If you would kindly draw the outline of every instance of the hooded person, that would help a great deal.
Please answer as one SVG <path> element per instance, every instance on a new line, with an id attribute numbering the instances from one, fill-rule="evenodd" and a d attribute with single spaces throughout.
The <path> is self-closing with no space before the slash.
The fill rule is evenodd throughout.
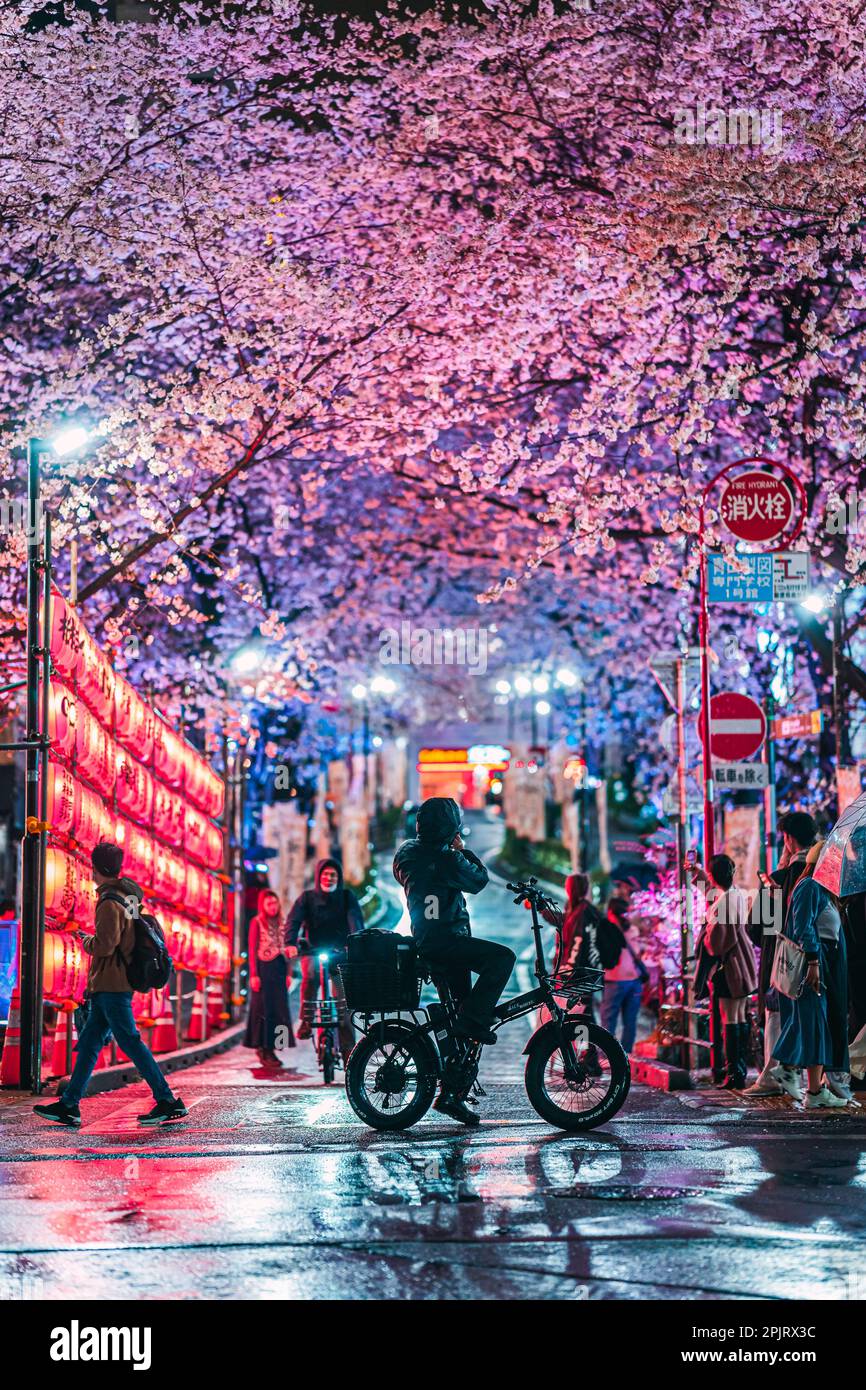
<path id="1" fill-rule="evenodd" d="M 453 798 L 435 797 L 424 800 L 416 816 L 416 835 L 399 846 L 393 865 L 394 876 L 405 892 L 412 932 L 423 960 L 447 985 L 458 1006 L 457 1032 L 477 1042 L 494 1043 L 497 1036 L 491 1031 L 495 1008 L 515 964 L 515 954 L 505 945 L 472 937 L 465 893 L 478 894 L 488 885 L 489 875 L 482 862 L 463 843 L 461 810 Z M 478 1117 L 459 1098 L 443 1092 L 433 1106 L 466 1123 L 476 1123 Z M 473 988 L 471 980 L 472 972 L 479 976 Z"/>
<path id="2" fill-rule="evenodd" d="M 297 1034 L 298 1039 L 310 1038 L 312 1030 L 309 1018 L 318 996 L 320 972 L 319 954 L 327 953 L 329 957 L 326 967 L 332 996 L 339 1002 L 339 1026 L 341 1051 L 345 1062 L 354 1045 L 354 1032 L 348 1018 L 339 970 L 339 958 L 345 954 L 347 938 L 365 927 L 358 899 L 344 885 L 341 864 L 334 858 L 325 858 L 317 862 L 314 878 L 314 887 L 301 893 L 292 906 L 286 925 L 285 938 L 286 953 L 291 958 L 299 954 L 299 941 L 306 947 L 301 960 L 301 1019 Z"/>
<path id="3" fill-rule="evenodd" d="M 101 842 L 92 849 L 91 864 L 97 891 L 94 933 L 77 932 L 80 944 L 90 958 L 87 983 L 87 1018 L 78 1035 L 76 1062 L 67 1085 L 56 1104 L 34 1106 L 37 1115 L 69 1127 L 81 1125 L 80 1103 L 102 1049 L 113 1036 L 122 1052 L 130 1059 L 153 1092 L 154 1109 L 138 1117 L 139 1124 L 154 1125 L 183 1118 L 187 1113 L 184 1103 L 174 1095 L 154 1057 L 139 1034 L 132 1009 L 132 989 L 126 967 L 135 946 L 135 922 L 139 916 L 144 892 L 135 881 L 122 875 L 123 849 L 108 842 Z"/>
<path id="4" fill-rule="evenodd" d="M 288 965 L 280 900 L 272 888 L 259 889 L 256 913 L 250 922 L 248 944 L 251 996 L 244 1045 L 257 1050 L 259 1059 L 264 1066 L 278 1068 L 283 1065 L 276 1051 L 283 1046 L 295 1047 L 288 995 Z"/>

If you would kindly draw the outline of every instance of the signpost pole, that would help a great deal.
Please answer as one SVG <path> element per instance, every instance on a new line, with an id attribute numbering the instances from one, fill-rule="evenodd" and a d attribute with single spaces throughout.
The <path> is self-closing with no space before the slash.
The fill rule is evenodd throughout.
<path id="1" fill-rule="evenodd" d="M 702 750 L 702 770 L 704 793 L 703 828 L 704 867 L 708 865 L 715 852 L 714 841 L 714 793 L 712 773 L 711 746 L 709 651 L 709 617 L 705 520 L 706 488 L 701 500 L 699 534 L 700 583 L 699 592 L 699 635 L 702 719 L 701 724 Z M 714 477 L 707 486 L 711 487 L 716 482 Z"/>
<path id="2" fill-rule="evenodd" d="M 688 809 L 685 716 L 686 692 L 685 661 L 680 657 L 675 664 L 678 810 L 676 843 L 677 873 L 681 943 L 682 1001 L 685 1007 L 684 1018 L 685 1027 L 681 1030 L 687 1040 L 683 1043 L 685 1069 L 692 1071 L 692 1042 L 695 1020 L 692 1012 L 694 993 L 694 985 L 690 965 L 693 947 L 691 886 L 685 871 L 685 858 L 688 847 Z"/>
<path id="3" fill-rule="evenodd" d="M 777 816 L 775 778 L 775 762 L 776 756 L 775 743 L 772 731 L 772 723 L 775 707 L 773 696 L 768 694 L 764 703 L 765 715 L 767 723 L 767 735 L 762 748 L 761 759 L 767 766 L 768 783 L 764 791 L 764 872 L 768 874 L 772 872 L 776 838 L 776 820 Z"/>

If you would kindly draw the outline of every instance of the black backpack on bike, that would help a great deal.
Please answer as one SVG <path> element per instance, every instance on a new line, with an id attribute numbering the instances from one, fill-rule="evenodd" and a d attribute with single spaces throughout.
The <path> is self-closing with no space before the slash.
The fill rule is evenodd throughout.
<path id="1" fill-rule="evenodd" d="M 162 988 L 170 981 L 173 963 L 167 947 L 163 930 L 157 918 L 150 913 L 140 912 L 133 918 L 135 938 L 133 949 L 129 959 L 124 961 L 128 980 L 132 991 L 142 993 Z M 108 893 L 103 895 L 102 901 L 110 900 L 120 905 L 129 917 L 129 899 L 117 893 Z"/>

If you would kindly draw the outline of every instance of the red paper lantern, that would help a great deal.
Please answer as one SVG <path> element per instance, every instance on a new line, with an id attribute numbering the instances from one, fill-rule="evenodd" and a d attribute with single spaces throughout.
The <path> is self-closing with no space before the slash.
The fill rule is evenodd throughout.
<path id="1" fill-rule="evenodd" d="M 230 944 L 227 938 L 219 933 L 212 931 L 209 934 L 209 955 L 208 970 L 209 974 L 219 977 L 226 977 L 231 971 L 231 953 Z"/>
<path id="2" fill-rule="evenodd" d="M 45 911 L 47 917 L 57 921 L 68 921 L 76 917 L 76 908 L 84 896 L 84 872 L 81 863 L 70 854 L 54 846 L 49 846 L 46 852 L 45 883 Z"/>
<path id="3" fill-rule="evenodd" d="M 78 705 L 75 697 L 65 685 L 52 679 L 50 684 L 48 732 L 51 743 L 51 757 L 61 756 L 67 762 L 73 761 L 76 751 L 76 733 L 78 721 Z"/>
<path id="4" fill-rule="evenodd" d="M 58 593 L 52 590 L 51 603 L 51 621 L 50 652 L 52 667 L 58 671 L 64 680 L 71 683 L 77 678 L 81 671 L 85 646 L 87 639 L 77 614 Z"/>
<path id="5" fill-rule="evenodd" d="M 116 820 L 115 841 L 124 851 L 122 874 L 131 878 L 142 887 L 149 888 L 154 880 L 155 847 L 149 834 L 143 829 L 124 817 L 118 816 Z"/>
<path id="6" fill-rule="evenodd" d="M 173 788 L 180 788 L 183 784 L 186 749 L 184 742 L 163 720 L 156 718 L 153 751 L 153 768 L 158 777 L 169 786 Z"/>
<path id="7" fill-rule="evenodd" d="M 77 842 L 85 849 L 89 851 L 102 839 L 105 825 L 105 806 L 96 792 L 82 784 L 79 789 L 79 815 L 73 835 Z"/>
<path id="8" fill-rule="evenodd" d="M 182 796 L 155 780 L 153 803 L 153 828 L 156 834 L 170 845 L 182 849 L 185 839 L 185 824 L 186 808 Z"/>
<path id="9" fill-rule="evenodd" d="M 53 930 L 45 932 L 43 954 L 43 985 L 45 998 L 53 1001 L 82 1000 L 85 991 L 89 960 L 77 939 L 71 933 Z"/>
<path id="10" fill-rule="evenodd" d="M 70 770 L 60 763 L 51 763 L 47 770 L 47 811 L 48 823 L 55 834 L 68 836 L 74 834 L 80 814 L 80 787 Z"/>
<path id="11" fill-rule="evenodd" d="M 148 825 L 153 814 L 154 794 L 154 780 L 149 771 L 125 749 L 116 747 L 116 795 L 118 807 L 124 814 L 137 823 Z"/>
<path id="12" fill-rule="evenodd" d="M 180 904 L 185 902 L 184 896 L 187 866 L 183 859 L 157 842 L 154 843 L 153 884 L 154 895 L 169 904 Z"/>
<path id="13" fill-rule="evenodd" d="M 109 660 L 85 632 L 81 663 L 77 679 L 77 692 L 104 727 L 110 727 L 113 719 L 116 676 Z"/>
<path id="14" fill-rule="evenodd" d="M 118 741 L 131 751 L 141 763 L 150 764 L 152 757 L 156 718 L 153 711 L 138 695 L 127 681 L 121 677 L 117 677 L 114 696 L 115 730 Z"/>

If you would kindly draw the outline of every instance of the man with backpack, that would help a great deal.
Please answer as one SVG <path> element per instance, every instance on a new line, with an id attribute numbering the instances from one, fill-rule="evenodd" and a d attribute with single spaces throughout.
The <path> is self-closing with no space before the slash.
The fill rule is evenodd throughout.
<path id="1" fill-rule="evenodd" d="M 609 900 L 606 918 L 599 925 L 597 935 L 597 947 L 602 966 L 606 973 L 601 1013 L 603 1027 L 614 1036 L 621 1016 L 622 1018 L 622 1045 L 628 1054 L 634 1046 L 643 988 L 650 975 L 641 957 L 638 931 L 628 921 L 628 901 L 616 895 Z"/>
<path id="2" fill-rule="evenodd" d="M 65 1090 L 56 1103 L 34 1106 L 35 1114 L 67 1127 L 81 1126 L 80 1103 L 102 1049 L 113 1036 L 121 1050 L 133 1063 L 154 1094 L 154 1108 L 137 1118 L 141 1125 L 157 1125 L 184 1117 L 188 1113 L 182 1100 L 175 1097 L 151 1051 L 140 1037 L 132 1011 L 133 989 L 146 990 L 166 982 L 171 963 L 156 919 L 141 913 L 142 889 L 135 881 L 121 876 L 123 850 L 112 843 L 102 842 L 92 850 L 91 861 L 97 893 L 94 934 L 78 933 L 83 948 L 91 957 L 87 989 L 87 1019 L 78 1036 L 76 1064 Z"/>

